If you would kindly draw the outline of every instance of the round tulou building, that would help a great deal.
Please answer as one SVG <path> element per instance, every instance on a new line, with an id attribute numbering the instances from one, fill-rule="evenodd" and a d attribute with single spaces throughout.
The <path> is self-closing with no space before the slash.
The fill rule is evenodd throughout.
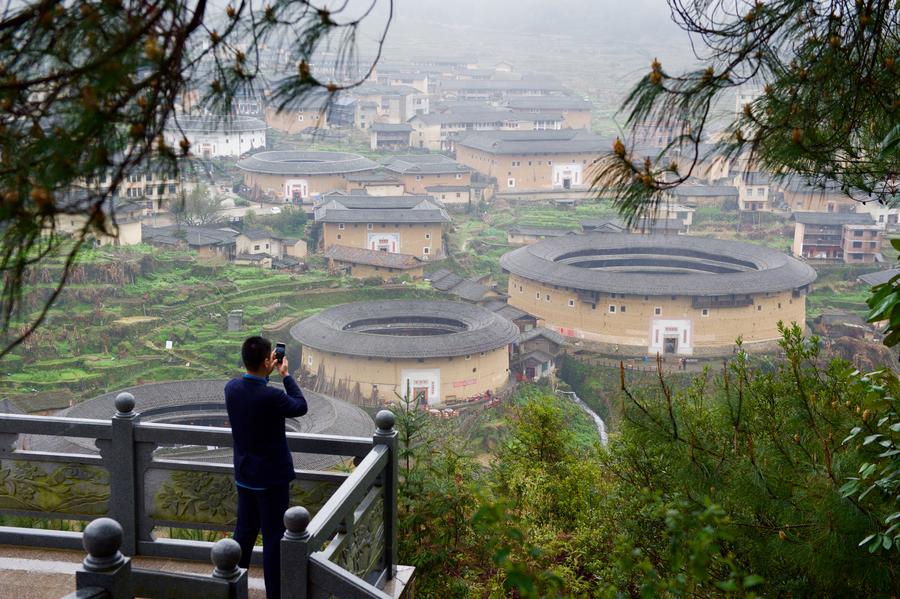
<path id="1" fill-rule="evenodd" d="M 358 154 L 337 152 L 289 151 L 268 151 L 259 153 L 237 162 L 237 167 L 244 172 L 245 185 L 287 201 L 307 201 L 315 195 L 336 190 L 345 190 L 348 186 L 347 175 L 372 171 L 378 166 L 375 162 Z"/>
<path id="2" fill-rule="evenodd" d="M 501 258 L 501 265 L 509 275 L 509 304 L 534 315 L 547 326 L 569 337 L 597 343 L 603 351 L 626 354 L 729 355 L 738 336 L 748 349 L 768 350 L 779 340 L 778 322 L 805 324 L 805 296 L 816 275 L 811 267 L 781 252 L 762 246 L 729 241 L 683 236 L 620 234 L 587 234 L 553 238 L 509 252 Z"/>
<path id="3" fill-rule="evenodd" d="M 330 308 L 300 322 L 291 329 L 292 336 L 302 344 L 302 367 L 304 378 L 314 390 L 364 405 L 377 405 L 393 401 L 407 393 L 427 405 L 437 405 L 495 392 L 507 383 L 509 376 L 509 347 L 518 337 L 519 330 L 509 321 L 481 307 L 457 302 L 402 300 L 352 303 Z"/>
<path id="4" fill-rule="evenodd" d="M 74 418 L 109 419 L 115 412 L 115 398 L 122 392 L 131 393 L 135 399 L 134 411 L 139 414 L 140 421 L 165 424 L 223 427 L 230 427 L 224 400 L 224 386 L 229 381 L 222 379 L 203 379 L 143 384 L 104 394 L 82 402 L 62 411 L 58 415 Z M 303 389 L 309 408 L 308 413 L 302 417 L 285 419 L 285 428 L 289 432 L 367 437 L 376 430 L 372 418 L 362 409 L 331 397 Z M 77 453 L 93 453 L 97 451 L 93 439 L 69 437 L 38 437 L 34 446 L 43 451 L 65 451 Z M 231 448 L 211 448 L 204 446 L 182 446 L 168 450 L 177 452 L 179 458 L 218 462 L 229 462 L 231 458 Z M 293 454 L 297 468 L 317 469 L 330 467 L 341 460 L 337 456 L 310 454 Z M 280 388 L 280 384 L 274 381 L 269 384 Z"/>

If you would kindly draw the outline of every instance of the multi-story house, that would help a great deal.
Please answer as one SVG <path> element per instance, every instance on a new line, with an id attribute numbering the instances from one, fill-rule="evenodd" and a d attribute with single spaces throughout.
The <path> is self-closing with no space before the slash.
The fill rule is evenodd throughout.
<path id="1" fill-rule="evenodd" d="M 792 251 L 795 256 L 816 260 L 837 261 L 848 263 L 873 263 L 879 258 L 884 234 L 869 214 L 813 212 L 801 212 L 794 214 L 795 228 Z"/>
<path id="2" fill-rule="evenodd" d="M 424 260 L 444 258 L 443 232 L 450 219 L 446 211 L 429 196 L 371 196 L 361 195 L 330 196 L 328 200 L 315 209 L 315 222 L 321 225 L 320 245 L 323 250 L 333 245 L 338 245 L 414 256 Z"/>

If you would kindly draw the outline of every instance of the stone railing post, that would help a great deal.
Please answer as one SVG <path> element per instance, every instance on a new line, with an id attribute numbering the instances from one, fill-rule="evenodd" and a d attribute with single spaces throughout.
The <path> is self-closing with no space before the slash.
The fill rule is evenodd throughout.
<path id="1" fill-rule="evenodd" d="M 288 509 L 284 515 L 284 523 L 286 530 L 281 541 L 281 598 L 286 599 L 307 599 L 309 590 L 308 570 L 310 552 L 309 543 L 310 535 L 307 529 L 310 519 L 310 514 L 304 507 L 296 506 Z"/>
<path id="2" fill-rule="evenodd" d="M 136 490 L 134 427 L 138 413 L 134 412 L 135 398 L 131 393 L 123 392 L 118 395 L 115 400 L 116 413 L 112 419 L 111 442 L 103 456 L 108 466 L 110 480 L 109 515 L 120 523 L 123 532 L 122 551 L 127 555 L 135 555 L 137 543 L 137 512 L 140 508 Z"/>
<path id="3" fill-rule="evenodd" d="M 248 599 L 248 576 L 246 570 L 238 567 L 241 556 L 241 548 L 237 542 L 229 538 L 223 538 L 216 542 L 211 549 L 211 560 L 215 567 L 212 576 L 228 582 L 229 588 L 229 598 L 234 599 Z"/>
<path id="4" fill-rule="evenodd" d="M 120 551 L 123 540 L 123 529 L 118 522 L 110 518 L 100 518 L 90 522 L 83 532 L 83 545 L 88 554 L 83 561 L 82 565 L 76 572 L 76 590 L 101 589 L 106 591 L 111 599 L 134 599 L 131 581 L 131 563 Z"/>
<path id="5" fill-rule="evenodd" d="M 389 459 L 382 477 L 382 484 L 384 496 L 384 546 L 383 561 L 388 580 L 394 579 L 398 559 L 397 546 L 398 510 L 398 434 L 394 426 L 396 417 L 390 410 L 381 410 L 376 414 L 375 419 L 377 429 L 373 437 L 373 445 L 386 445 L 389 451 Z"/>

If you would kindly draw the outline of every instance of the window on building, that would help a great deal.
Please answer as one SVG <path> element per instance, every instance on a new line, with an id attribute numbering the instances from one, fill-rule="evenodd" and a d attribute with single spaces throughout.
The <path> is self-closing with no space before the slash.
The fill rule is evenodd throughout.
<path id="1" fill-rule="evenodd" d="M 515 187 L 515 179 L 513 178 L 509 178 L 508 181 L 508 187 L 511 188 Z"/>
<path id="2" fill-rule="evenodd" d="M 260 250 L 260 245 L 254 245 L 254 251 L 256 251 Z"/>
<path id="3" fill-rule="evenodd" d="M 591 305 L 591 309 L 594 310 L 596 310 L 597 305 L 596 303 L 592 303 Z"/>
<path id="4" fill-rule="evenodd" d="M 545 297 L 545 301 L 549 302 L 551 301 L 551 297 L 550 294 L 546 294 Z"/>
<path id="5" fill-rule="evenodd" d="M 430 248 L 428 247 L 423 247 L 423 253 L 424 255 L 428 255 L 430 252 Z"/>
<path id="6" fill-rule="evenodd" d="M 654 314 L 657 315 L 661 315 L 662 311 L 662 308 L 660 307 L 655 307 L 654 310 Z"/>
<path id="7" fill-rule="evenodd" d="M 343 223 L 339 223 L 338 225 L 338 229 L 340 230 L 344 230 L 345 228 L 345 224 Z"/>
<path id="8" fill-rule="evenodd" d="M 609 313 L 615 313 L 616 311 L 616 305 L 609 305 L 608 308 Z"/>
<path id="9" fill-rule="evenodd" d="M 864 232 L 861 230 L 854 230 L 853 233 L 854 237 L 862 237 Z"/>
<path id="10" fill-rule="evenodd" d="M 536 299 L 540 300 L 541 296 L 540 292 L 536 292 Z"/>
<path id="11" fill-rule="evenodd" d="M 297 120 L 300 122 L 304 121 L 304 115 L 302 114 L 298 114 L 298 116 Z"/>
<path id="12" fill-rule="evenodd" d="M 337 234 L 336 238 L 337 240 L 341 240 L 342 239 L 342 235 L 341 234 Z"/>
<path id="13" fill-rule="evenodd" d="M 310 355 L 308 355 L 307 358 L 307 363 L 308 365 L 312 365 L 313 361 L 313 357 Z"/>
<path id="14" fill-rule="evenodd" d="M 623 313 L 626 312 L 626 306 L 624 305 L 620 305 L 619 310 L 619 311 Z"/>
<path id="15" fill-rule="evenodd" d="M 706 317 L 710 316 L 709 315 L 709 309 L 707 308 L 703 308 L 701 311 L 701 316 Z"/>
<path id="16" fill-rule="evenodd" d="M 416 181 L 420 181 L 422 180 L 422 176 L 420 175 L 416 175 L 415 178 Z"/>
<path id="17" fill-rule="evenodd" d="M 568 302 L 568 306 L 570 307 L 574 307 L 575 305 L 575 300 L 573 299 L 569 299 Z"/>
<path id="18" fill-rule="evenodd" d="M 471 355 L 465 355 L 465 360 L 469 360 L 471 359 Z"/>
<path id="19" fill-rule="evenodd" d="M 757 304 L 757 310 L 760 311 L 762 310 L 762 306 L 761 304 Z"/>
<path id="20" fill-rule="evenodd" d="M 860 241 L 855 241 L 853 242 L 852 243 L 852 247 L 855 248 L 862 248 L 862 242 Z"/>
<path id="21" fill-rule="evenodd" d="M 269 244 L 267 244 L 269 243 L 265 244 L 265 249 L 269 249 Z"/>

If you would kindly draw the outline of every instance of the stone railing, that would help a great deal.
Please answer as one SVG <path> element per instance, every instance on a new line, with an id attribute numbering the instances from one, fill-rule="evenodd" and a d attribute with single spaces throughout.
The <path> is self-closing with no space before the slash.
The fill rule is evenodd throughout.
<path id="1" fill-rule="evenodd" d="M 120 551 L 125 555 L 208 561 L 214 543 L 195 539 L 203 534 L 219 536 L 233 528 L 236 499 L 231 463 L 197 460 L 198 447 L 221 459 L 221 449 L 233 446 L 230 429 L 224 428 L 141 422 L 132 394 L 122 393 L 115 399 L 116 414 L 109 420 L 0 414 L 0 522 L 59 521 L 70 529 L 105 515 L 121 527 Z M 350 472 L 297 470 L 290 507 L 284 518 L 287 531 L 282 542 L 282 597 L 388 597 L 381 590 L 396 574 L 397 478 L 396 434 L 393 414 L 384 410 L 376 416 L 377 430 L 372 438 L 348 437 L 288 433 L 288 447 L 294 453 L 338 456 L 357 465 Z M 0 526 L 0 544 L 81 550 L 85 536 L 79 530 L 56 530 L 26 526 Z M 80 446 L 70 440 L 93 441 L 100 454 L 27 449 L 26 444 Z M 261 549 L 256 547 L 251 562 L 261 564 Z"/>

